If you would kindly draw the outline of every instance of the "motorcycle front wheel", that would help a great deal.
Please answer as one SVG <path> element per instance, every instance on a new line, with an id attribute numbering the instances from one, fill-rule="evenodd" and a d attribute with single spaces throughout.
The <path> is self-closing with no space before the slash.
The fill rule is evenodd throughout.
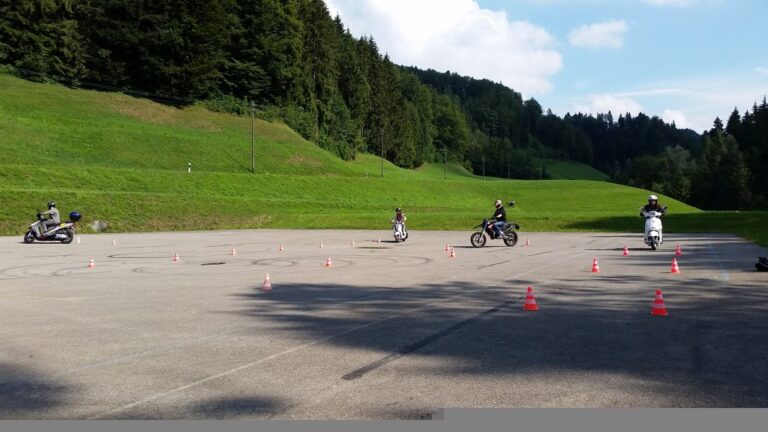
<path id="1" fill-rule="evenodd" d="M 487 240 L 484 234 L 480 232 L 476 232 L 471 235 L 470 239 L 472 246 L 476 248 L 483 247 L 485 246 Z"/>
<path id="2" fill-rule="evenodd" d="M 509 231 L 504 234 L 506 234 L 508 238 L 504 239 L 504 243 L 509 247 L 512 247 L 516 245 L 518 241 L 518 234 L 514 231 Z"/>
<path id="3" fill-rule="evenodd" d="M 33 243 L 35 239 L 34 234 L 30 231 L 29 231 L 25 234 L 24 239 L 24 243 L 28 244 Z"/>
<path id="4" fill-rule="evenodd" d="M 63 244 L 69 244 L 73 241 L 74 237 L 74 231 L 68 229 L 63 231 L 66 236 L 66 238 L 62 239 L 61 242 Z"/>

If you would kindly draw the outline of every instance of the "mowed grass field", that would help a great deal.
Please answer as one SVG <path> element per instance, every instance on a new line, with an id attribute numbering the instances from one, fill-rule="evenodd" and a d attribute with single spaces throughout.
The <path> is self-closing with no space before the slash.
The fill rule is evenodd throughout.
<path id="1" fill-rule="evenodd" d="M 56 200 L 64 214 L 75 209 L 85 215 L 80 229 L 87 232 L 93 220 L 106 221 L 109 231 L 136 231 L 271 228 L 358 228 L 387 230 L 395 206 L 404 207 L 411 229 L 468 230 L 491 212 L 494 199 L 516 200 L 519 206 L 508 214 L 527 231 L 613 231 L 640 232 L 643 225 L 636 212 L 650 192 L 597 180 L 600 172 L 573 162 L 548 163 L 548 171 L 558 178 L 585 178 L 594 180 L 527 181 L 477 178 L 456 164 L 448 164 L 448 179 L 443 181 L 444 165 L 431 163 L 412 171 L 384 163 L 384 179 L 380 178 L 380 159 L 361 153 L 355 161 L 345 162 L 304 139 L 283 124 L 256 120 L 256 174 L 249 173 L 251 118 L 215 113 L 200 107 L 178 109 L 119 94 L 69 89 L 58 85 L 33 83 L 0 73 L 0 234 L 21 236 L 37 210 L 43 209 L 47 201 Z M 671 208 L 666 230 L 673 232 L 733 232 L 766 245 L 765 213 L 707 213 L 663 196 L 662 200 Z M 192 173 L 186 173 L 187 162 L 192 162 Z"/>

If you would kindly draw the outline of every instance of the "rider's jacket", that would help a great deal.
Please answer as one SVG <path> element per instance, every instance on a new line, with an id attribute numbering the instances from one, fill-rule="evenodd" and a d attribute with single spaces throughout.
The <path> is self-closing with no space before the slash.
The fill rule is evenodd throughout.
<path id="1" fill-rule="evenodd" d="M 496 222 L 505 222 L 507 221 L 506 216 L 506 211 L 504 207 L 503 206 L 499 208 L 494 210 L 494 217 L 493 217 Z"/>

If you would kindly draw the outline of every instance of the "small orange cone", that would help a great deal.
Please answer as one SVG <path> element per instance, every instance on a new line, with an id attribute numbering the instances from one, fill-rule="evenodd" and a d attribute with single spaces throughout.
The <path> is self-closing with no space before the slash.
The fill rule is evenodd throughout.
<path id="1" fill-rule="evenodd" d="M 81 244 L 81 239 L 79 235 L 77 238 L 77 244 Z"/>
<path id="2" fill-rule="evenodd" d="M 178 262 L 180 259 L 178 252 L 177 254 L 176 252 L 172 259 L 173 262 Z"/>
<path id="3" fill-rule="evenodd" d="M 90 258 L 88 265 L 89 270 L 90 269 L 93 269 L 95 267 L 95 263 L 93 258 Z"/>
<path id="4" fill-rule="evenodd" d="M 662 292 L 661 290 L 656 290 L 655 298 L 654 303 L 651 310 L 651 315 L 656 316 L 667 316 L 668 314 L 667 310 L 664 303 Z"/>
<path id="5" fill-rule="evenodd" d="M 595 257 L 593 261 L 592 268 L 592 273 L 599 273 L 600 271 L 600 270 L 597 258 Z"/>
<path id="6" fill-rule="evenodd" d="M 531 244 L 529 239 L 526 239 L 525 247 L 526 246 L 530 246 Z"/>
<path id="7" fill-rule="evenodd" d="M 455 258 L 456 256 L 455 248 L 451 248 L 450 257 L 451 258 Z"/>
<path id="8" fill-rule="evenodd" d="M 232 256 L 236 256 L 237 254 L 236 249 L 233 247 L 232 247 L 230 255 Z"/>
<path id="9" fill-rule="evenodd" d="M 670 272 L 674 274 L 682 273 L 681 272 L 677 262 L 676 258 L 673 258 L 673 260 Z"/>
<path id="10" fill-rule="evenodd" d="M 282 243 L 279 248 L 279 251 L 282 252 L 284 251 L 284 247 Z"/>
<path id="11" fill-rule="evenodd" d="M 675 256 L 682 256 L 682 251 L 680 246 L 678 245 L 676 248 L 675 252 Z"/>
<path id="12" fill-rule="evenodd" d="M 112 246 L 115 246 L 116 244 L 116 240 L 112 240 Z"/>
<path id="13" fill-rule="evenodd" d="M 322 249 L 323 247 L 324 249 L 324 244 L 321 242 L 319 247 Z"/>
<path id="14" fill-rule="evenodd" d="M 328 268 L 332 267 L 333 265 L 332 261 L 330 256 L 328 256 L 325 262 L 325 267 Z"/>
<path id="15" fill-rule="evenodd" d="M 449 244 L 446 244 L 444 249 L 447 253 L 450 249 Z"/>
<path id="16" fill-rule="evenodd" d="M 527 293 L 524 306 L 524 311 L 538 311 L 539 307 L 536 302 L 535 297 L 533 293 L 533 289 L 530 285 L 527 289 Z"/>
<path id="17" fill-rule="evenodd" d="M 265 279 L 261 290 L 265 292 L 273 291 L 272 290 L 272 285 L 270 279 L 270 277 L 268 273 L 266 273 Z"/>
<path id="18" fill-rule="evenodd" d="M 623 256 L 629 256 L 629 250 L 627 246 L 625 244 L 623 252 Z"/>

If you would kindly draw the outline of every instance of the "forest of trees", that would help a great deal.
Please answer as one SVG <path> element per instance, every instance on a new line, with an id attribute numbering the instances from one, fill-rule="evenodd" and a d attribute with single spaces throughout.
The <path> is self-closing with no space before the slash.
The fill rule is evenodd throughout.
<path id="1" fill-rule="evenodd" d="M 768 208 L 768 177 L 762 168 L 768 163 L 768 111 L 764 100 L 742 116 L 735 110 L 724 126 L 718 118 L 711 131 L 702 135 L 642 114 L 569 115 L 561 118 L 502 84 L 452 74 L 395 65 L 378 47 L 373 37 L 354 38 L 338 17 L 331 17 L 323 0 L 0 0 L 0 62 L 29 78 L 63 80 L 71 85 L 122 91 L 173 104 L 202 103 L 212 109 L 246 114 L 249 100 L 257 103 L 259 116 L 282 119 L 302 135 L 344 159 L 352 159 L 358 151 L 380 154 L 399 166 L 412 168 L 441 158 L 441 150 L 478 174 L 482 168 L 489 177 L 543 178 L 541 159 L 574 159 L 610 174 L 613 181 L 649 188 L 704 208 L 737 209 Z"/>

